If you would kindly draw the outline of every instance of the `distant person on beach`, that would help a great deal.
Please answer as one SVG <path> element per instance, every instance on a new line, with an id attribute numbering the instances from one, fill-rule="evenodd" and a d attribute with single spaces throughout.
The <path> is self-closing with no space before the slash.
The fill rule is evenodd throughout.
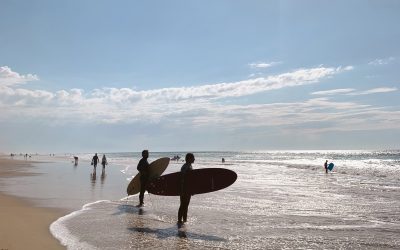
<path id="1" fill-rule="evenodd" d="M 149 164 L 147 160 L 149 156 L 149 154 L 148 150 L 143 150 L 142 153 L 142 158 L 139 162 L 137 166 L 137 170 L 139 171 L 140 175 L 140 180 L 141 184 L 139 198 L 139 202 L 140 202 L 139 206 L 143 206 L 144 204 L 144 194 L 146 189 L 148 178 L 148 170 Z"/>
<path id="2" fill-rule="evenodd" d="M 185 157 L 185 161 L 186 161 L 181 168 L 181 174 L 180 185 L 181 189 L 180 196 L 180 206 L 178 212 L 178 225 L 182 225 L 183 223 L 187 222 L 187 215 L 189 203 L 190 203 L 191 195 L 186 189 L 186 174 L 193 169 L 191 164 L 194 163 L 195 159 L 193 153 L 187 153 Z"/>
<path id="3" fill-rule="evenodd" d="M 222 159 L 222 163 L 225 163 L 225 159 L 223 157 Z"/>
<path id="4" fill-rule="evenodd" d="M 98 157 L 96 152 L 92 159 L 91 165 L 95 166 L 94 167 L 95 170 L 99 161 L 99 158 Z"/>
<path id="5" fill-rule="evenodd" d="M 175 155 L 172 159 L 171 157 L 171 160 L 176 161 L 178 162 L 180 158 L 180 156 L 179 155 Z"/>
<path id="6" fill-rule="evenodd" d="M 74 165 L 77 166 L 78 164 L 78 157 L 76 156 L 74 156 Z"/>
<path id="7" fill-rule="evenodd" d="M 103 154 L 102 161 L 101 163 L 103 167 L 103 171 L 104 170 L 106 165 L 108 165 L 108 164 L 105 154 Z"/>
<path id="8" fill-rule="evenodd" d="M 326 160 L 326 163 L 325 161 L 324 166 L 326 173 L 328 173 L 328 160 Z"/>

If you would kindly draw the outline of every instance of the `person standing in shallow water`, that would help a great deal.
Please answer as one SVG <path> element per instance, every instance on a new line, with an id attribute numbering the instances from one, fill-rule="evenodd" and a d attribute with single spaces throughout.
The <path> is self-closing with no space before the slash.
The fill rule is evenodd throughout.
<path id="1" fill-rule="evenodd" d="M 146 189 L 148 178 L 148 170 L 149 164 L 147 160 L 149 156 L 149 154 L 148 150 L 143 150 L 142 153 L 142 158 L 139 162 L 137 166 L 137 170 L 139 171 L 140 175 L 140 182 L 141 182 L 139 198 L 139 206 L 143 206 L 144 204 L 144 194 Z"/>
<path id="2" fill-rule="evenodd" d="M 183 223 L 187 222 L 187 215 L 189 203 L 190 203 L 191 195 L 186 188 L 186 179 L 187 173 L 193 169 L 191 164 L 194 163 L 195 159 L 194 155 L 191 153 L 187 153 L 185 159 L 186 163 L 181 167 L 181 173 L 180 184 L 181 188 L 180 197 L 180 206 L 178 212 L 178 225 L 182 225 Z"/>
<path id="3" fill-rule="evenodd" d="M 106 165 L 108 164 L 105 154 L 103 154 L 102 161 L 101 163 L 103 167 L 103 172 L 104 170 Z"/>
<path id="4" fill-rule="evenodd" d="M 94 171 L 95 170 L 99 161 L 99 159 L 97 155 L 97 154 L 96 152 L 92 159 L 92 162 L 91 162 L 94 167 Z"/>
<path id="5" fill-rule="evenodd" d="M 326 160 L 326 163 L 325 161 L 324 166 L 326 173 L 328 173 L 328 160 Z"/>

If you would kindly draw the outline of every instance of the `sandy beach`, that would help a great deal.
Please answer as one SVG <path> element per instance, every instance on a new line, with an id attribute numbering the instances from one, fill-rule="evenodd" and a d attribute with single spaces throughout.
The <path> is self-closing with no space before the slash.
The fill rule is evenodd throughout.
<path id="1" fill-rule="evenodd" d="M 65 212 L 55 209 L 37 207 L 29 200 L 18 198 L 1 193 L 2 189 L 0 187 L 0 222 L 0 249 L 66 249 L 51 234 L 49 230 L 49 226 L 52 222 L 65 213 Z M 6 157 L 0 157 L 0 178 L 6 178 L 24 175 L 33 175 L 29 172 L 29 168 L 32 167 L 32 162 L 20 160 L 7 159 Z"/>

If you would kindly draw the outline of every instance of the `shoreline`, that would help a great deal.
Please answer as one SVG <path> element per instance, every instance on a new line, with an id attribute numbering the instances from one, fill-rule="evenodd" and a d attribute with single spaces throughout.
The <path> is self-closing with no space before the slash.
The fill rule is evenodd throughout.
<path id="1" fill-rule="evenodd" d="M 67 214 L 67 212 L 60 209 L 37 207 L 33 202 L 27 198 L 13 196 L 5 193 L 0 186 L 0 222 L 0 249 L 25 249 L 29 247 L 29 249 L 67 249 L 50 233 L 50 224 L 59 218 Z M 37 175 L 29 172 L 29 168 L 33 167 L 34 161 L 14 159 L 10 159 L 7 157 L 0 157 L 0 178 L 10 178 L 18 176 L 24 176 Z"/>

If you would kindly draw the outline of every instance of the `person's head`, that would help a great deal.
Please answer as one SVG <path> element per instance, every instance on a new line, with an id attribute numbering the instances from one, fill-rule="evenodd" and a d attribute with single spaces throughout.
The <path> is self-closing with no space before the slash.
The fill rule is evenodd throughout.
<path id="1" fill-rule="evenodd" d="M 149 151 L 147 150 L 143 150 L 142 153 L 142 157 L 144 158 L 148 158 L 149 156 Z"/>
<path id="2" fill-rule="evenodd" d="M 195 159 L 194 154 L 192 153 L 187 153 L 185 157 L 186 164 L 187 163 L 194 163 Z"/>
<path id="3" fill-rule="evenodd" d="M 97 153 L 95 153 L 95 156 L 97 156 Z"/>
<path id="4" fill-rule="evenodd" d="M 105 154 L 103 154 L 103 158 L 105 158 Z"/>

